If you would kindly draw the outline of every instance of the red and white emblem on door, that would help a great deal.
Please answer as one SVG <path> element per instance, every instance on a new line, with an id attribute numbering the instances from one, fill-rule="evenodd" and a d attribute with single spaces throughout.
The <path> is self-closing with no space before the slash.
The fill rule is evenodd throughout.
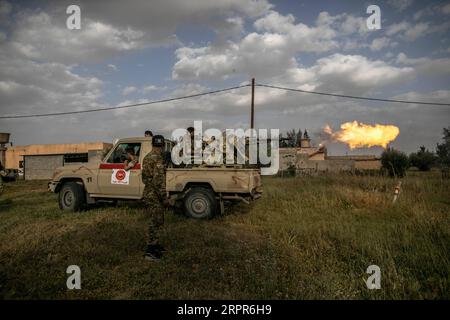
<path id="1" fill-rule="evenodd" d="M 128 185 L 129 183 L 130 172 L 123 169 L 113 169 L 111 179 L 111 183 L 114 184 L 123 184 Z"/>
<path id="2" fill-rule="evenodd" d="M 124 180 L 126 176 L 126 172 L 125 170 L 121 170 L 121 169 L 117 171 L 115 175 L 117 180 Z"/>

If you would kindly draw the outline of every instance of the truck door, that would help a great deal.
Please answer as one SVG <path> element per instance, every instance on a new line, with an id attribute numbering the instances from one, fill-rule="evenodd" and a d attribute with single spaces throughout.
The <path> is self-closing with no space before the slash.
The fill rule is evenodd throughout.
<path id="1" fill-rule="evenodd" d="M 116 146 L 114 150 L 107 159 L 100 163 L 98 178 L 98 185 L 101 195 L 105 197 L 130 198 L 140 198 L 141 194 L 140 186 L 142 185 L 141 178 L 141 164 L 139 161 L 141 150 L 141 143 L 121 143 Z M 125 169 L 127 163 L 134 159 L 138 161 L 133 168 L 127 171 Z"/>

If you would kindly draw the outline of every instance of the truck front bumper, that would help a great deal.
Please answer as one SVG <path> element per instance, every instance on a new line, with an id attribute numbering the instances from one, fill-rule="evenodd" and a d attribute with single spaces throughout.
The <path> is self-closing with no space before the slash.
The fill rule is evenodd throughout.
<path id="1" fill-rule="evenodd" d="M 48 184 L 48 191 L 54 193 L 55 193 L 56 188 L 58 184 L 58 182 L 56 182 L 50 181 Z"/>

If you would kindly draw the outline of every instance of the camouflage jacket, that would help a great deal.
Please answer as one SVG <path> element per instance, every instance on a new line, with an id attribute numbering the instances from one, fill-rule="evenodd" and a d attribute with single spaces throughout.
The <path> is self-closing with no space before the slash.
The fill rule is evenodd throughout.
<path id="1" fill-rule="evenodd" d="M 163 157 L 158 153 L 154 152 L 150 152 L 144 157 L 142 167 L 142 180 L 145 185 L 161 192 L 165 192 L 165 170 Z"/>

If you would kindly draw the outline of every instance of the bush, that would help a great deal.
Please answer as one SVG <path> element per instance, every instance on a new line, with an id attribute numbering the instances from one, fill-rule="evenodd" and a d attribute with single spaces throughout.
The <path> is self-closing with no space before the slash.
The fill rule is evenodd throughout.
<path id="1" fill-rule="evenodd" d="M 423 146 L 421 146 L 418 152 L 410 154 L 409 159 L 411 165 L 417 168 L 421 171 L 429 171 L 436 161 L 436 157 L 434 153 L 428 150 Z"/>
<path id="2" fill-rule="evenodd" d="M 439 162 L 444 168 L 446 168 L 450 167 L 450 127 L 443 129 L 443 143 L 439 144 L 437 144 L 436 152 L 438 156 Z"/>
<path id="3" fill-rule="evenodd" d="M 404 153 L 400 151 L 396 150 L 392 148 L 388 148 L 382 153 L 381 158 L 382 167 L 388 172 L 389 176 L 394 177 L 401 177 L 405 176 L 406 171 L 409 166 L 409 161 L 408 156 Z"/>

